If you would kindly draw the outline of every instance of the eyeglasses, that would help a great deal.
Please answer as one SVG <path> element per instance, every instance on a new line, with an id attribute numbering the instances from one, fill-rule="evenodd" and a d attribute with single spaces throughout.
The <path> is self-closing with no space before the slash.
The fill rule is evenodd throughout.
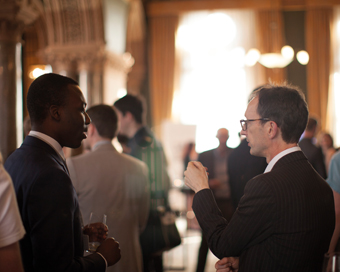
<path id="1" fill-rule="evenodd" d="M 240 120 L 240 123 L 243 131 L 246 131 L 247 129 L 247 123 L 250 122 L 259 120 L 264 121 L 270 121 L 270 119 L 268 118 L 258 118 L 260 119 L 256 119 Z"/>

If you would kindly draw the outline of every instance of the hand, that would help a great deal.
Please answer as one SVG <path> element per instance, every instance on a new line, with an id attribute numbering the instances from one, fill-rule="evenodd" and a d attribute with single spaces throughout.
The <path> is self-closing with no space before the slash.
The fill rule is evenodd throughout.
<path id="1" fill-rule="evenodd" d="M 204 189 L 209 189 L 208 176 L 206 169 L 200 162 L 196 161 L 192 161 L 188 163 L 187 169 L 184 173 L 185 177 L 185 184 L 192 189 L 196 193 L 201 190 Z"/>
<path id="2" fill-rule="evenodd" d="M 107 238 L 108 232 L 108 227 L 102 223 L 98 222 L 99 223 L 95 223 L 88 225 L 84 226 L 83 230 L 83 234 L 88 235 L 89 237 L 89 241 L 92 242 L 102 242 Z"/>
<path id="3" fill-rule="evenodd" d="M 101 243 L 102 244 L 98 247 L 96 252 L 98 252 L 102 254 L 107 261 L 109 267 L 113 265 L 119 261 L 121 257 L 120 251 L 119 244 L 117 241 L 116 242 L 112 236 Z"/>
<path id="4" fill-rule="evenodd" d="M 239 258 L 235 257 L 224 257 L 224 258 L 215 263 L 216 272 L 226 272 L 233 271 L 237 272 L 239 268 Z"/>

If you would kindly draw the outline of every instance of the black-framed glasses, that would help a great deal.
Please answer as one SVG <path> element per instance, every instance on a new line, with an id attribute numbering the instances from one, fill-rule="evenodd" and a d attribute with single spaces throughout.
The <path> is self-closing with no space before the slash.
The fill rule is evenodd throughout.
<path id="1" fill-rule="evenodd" d="M 259 120 L 264 121 L 270 121 L 270 119 L 268 118 L 258 118 L 260 119 L 256 119 L 240 120 L 240 123 L 243 131 L 246 131 L 247 129 L 247 123 L 250 122 Z"/>

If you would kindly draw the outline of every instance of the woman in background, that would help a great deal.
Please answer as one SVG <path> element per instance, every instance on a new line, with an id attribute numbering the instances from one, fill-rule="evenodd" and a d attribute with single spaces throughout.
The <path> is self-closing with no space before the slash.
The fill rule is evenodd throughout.
<path id="1" fill-rule="evenodd" d="M 333 144 L 333 139 L 331 135 L 329 133 L 323 132 L 320 136 L 320 146 L 321 146 L 324 157 L 325 167 L 326 167 L 327 175 L 329 174 L 329 167 L 330 161 L 332 157 L 336 151 Z"/>

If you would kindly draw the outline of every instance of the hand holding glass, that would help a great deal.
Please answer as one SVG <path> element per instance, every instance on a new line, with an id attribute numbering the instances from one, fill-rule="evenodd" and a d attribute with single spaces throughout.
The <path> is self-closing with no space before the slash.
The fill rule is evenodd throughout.
<path id="1" fill-rule="evenodd" d="M 87 234 L 89 237 L 89 249 L 87 249 L 91 252 L 95 252 L 98 247 L 107 237 L 108 228 L 106 225 L 107 217 L 104 213 L 101 217 L 102 217 L 101 223 L 100 221 L 100 217 L 94 213 L 91 213 L 90 216 L 89 221 L 89 225 L 85 226 L 84 229 L 84 234 Z"/>

